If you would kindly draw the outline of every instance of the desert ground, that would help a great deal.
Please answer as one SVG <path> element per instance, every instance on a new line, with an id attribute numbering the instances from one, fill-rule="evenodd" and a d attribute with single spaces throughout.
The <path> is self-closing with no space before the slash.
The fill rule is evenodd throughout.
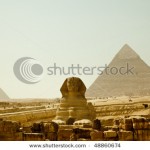
<path id="1" fill-rule="evenodd" d="M 146 118 L 146 122 L 143 123 L 149 122 L 150 118 L 150 96 L 136 97 L 131 97 L 123 96 L 121 97 L 94 98 L 88 98 L 87 103 L 92 103 L 94 107 L 96 112 L 96 116 L 95 120 L 99 120 L 101 123 L 101 128 L 99 132 L 99 127 L 95 129 L 91 129 L 93 125 L 85 122 L 85 124 L 80 123 L 76 125 L 59 124 L 59 129 L 57 132 L 57 139 L 54 132 L 49 132 L 43 136 L 43 133 L 39 133 L 41 129 L 38 129 L 41 124 L 51 124 L 50 122 L 55 119 L 57 110 L 59 106 L 60 99 L 20 99 L 5 101 L 1 100 L 0 105 L 0 126 L 2 126 L 1 130 L 6 130 L 0 133 L 0 140 L 8 141 L 9 140 L 21 140 L 28 141 L 45 140 L 45 136 L 50 140 L 69 140 L 72 134 L 72 130 L 78 127 L 80 130 L 80 137 L 78 140 L 130 140 L 128 141 L 137 140 L 150 140 L 149 130 L 148 124 L 146 130 L 142 128 L 132 131 L 134 126 L 128 128 L 122 124 L 121 128 L 120 125 L 113 123 L 118 120 L 130 122 L 131 118 L 139 118 L 140 121 L 144 116 L 144 120 Z M 17 124 L 19 121 L 19 125 L 15 125 L 18 129 L 14 131 L 9 131 L 11 127 L 7 128 L 7 124 L 13 124 L 13 123 Z M 52 130 L 50 126 L 49 130 Z M 130 127 L 131 125 L 126 124 Z M 74 138 L 71 140 L 76 140 Z"/>
<path id="2" fill-rule="evenodd" d="M 55 99 L 15 99 L 7 101 L 5 101 L 1 100 L 0 105 L 0 118 L 3 118 L 11 120 L 13 119 L 16 121 L 21 121 L 22 124 L 23 122 L 23 125 L 29 124 L 29 123 L 34 121 L 49 120 L 54 118 L 55 116 L 55 112 L 59 105 L 59 97 Z M 117 97 L 97 98 L 87 98 L 88 100 L 87 101 L 92 103 L 96 111 L 96 118 L 102 119 L 109 118 L 119 117 L 127 115 L 132 116 L 130 115 L 137 116 L 145 116 L 150 117 L 150 96 L 140 97 L 133 97 L 123 96 L 121 97 Z M 26 120 L 21 117 L 17 117 L 27 113 L 28 115 L 32 113 L 32 116 L 35 112 L 35 114 L 39 113 L 43 114 L 44 110 L 45 111 L 51 112 L 52 115 L 47 115 L 40 117 L 40 115 L 35 118 L 30 119 L 30 118 Z"/>

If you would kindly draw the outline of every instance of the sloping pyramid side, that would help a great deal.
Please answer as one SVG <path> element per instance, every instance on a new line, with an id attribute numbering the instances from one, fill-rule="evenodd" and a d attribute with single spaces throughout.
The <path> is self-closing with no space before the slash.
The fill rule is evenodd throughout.
<path id="1" fill-rule="evenodd" d="M 127 70 L 127 64 L 129 69 L 132 68 L 132 73 L 130 72 L 127 74 L 122 75 L 122 74 L 119 73 L 114 75 L 109 72 L 106 73 L 106 70 L 104 70 L 102 75 L 98 76 L 98 77 L 94 82 L 89 88 L 86 93 L 86 96 L 89 97 L 102 97 L 121 96 L 125 96 L 123 95 L 130 96 L 137 96 L 150 95 L 150 67 L 141 59 L 139 55 L 126 44 L 126 45 L 123 46 L 119 52 L 114 58 L 111 62 L 108 67 L 111 68 L 116 67 L 114 68 L 118 68 L 125 67 Z"/>
<path id="2" fill-rule="evenodd" d="M 8 95 L 0 88 L 0 100 L 5 100 L 9 99 Z"/>

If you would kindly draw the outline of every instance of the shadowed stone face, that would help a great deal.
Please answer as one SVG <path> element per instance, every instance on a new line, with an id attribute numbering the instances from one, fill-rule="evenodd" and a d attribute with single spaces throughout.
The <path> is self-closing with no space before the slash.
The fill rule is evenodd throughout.
<path id="1" fill-rule="evenodd" d="M 88 119 L 92 120 L 94 115 L 92 115 L 91 110 L 92 107 L 88 107 L 90 106 L 87 103 L 87 99 L 86 101 L 85 94 L 86 88 L 84 84 L 80 78 L 74 77 L 70 77 L 65 80 L 60 90 L 62 94 L 62 99 L 61 97 L 59 108 L 56 113 L 56 119 L 67 120 L 70 118 L 75 118 L 76 120 L 83 119 Z M 93 109 L 92 110 L 93 112 Z"/>
<path id="2" fill-rule="evenodd" d="M 84 84 L 80 78 L 74 77 L 69 77 L 71 78 L 67 78 L 64 82 L 60 90 L 62 94 L 62 97 L 75 96 L 80 96 L 85 98 L 85 94 L 86 88 Z"/>
<path id="3" fill-rule="evenodd" d="M 67 84 L 68 92 L 78 92 L 78 86 L 79 80 L 76 79 L 78 78 L 68 78 L 67 80 Z"/>

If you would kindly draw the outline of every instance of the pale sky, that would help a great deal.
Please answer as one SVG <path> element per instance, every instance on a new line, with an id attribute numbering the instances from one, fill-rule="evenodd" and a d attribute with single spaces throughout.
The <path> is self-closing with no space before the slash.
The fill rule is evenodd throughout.
<path id="1" fill-rule="evenodd" d="M 0 86 L 11 98 L 45 98 L 62 97 L 59 90 L 63 82 L 68 76 L 63 75 L 51 76 L 47 75 L 46 68 L 54 63 L 58 65 L 66 67 L 72 64 L 79 64 L 82 66 L 93 66 L 109 64 L 110 62 L 123 45 L 127 43 L 135 50 L 148 65 L 150 65 L 150 0 L 4 0 L 0 2 L 0 52 L 1 50 L 0 67 L 1 71 Z M 43 66 L 45 70 L 43 79 L 39 83 L 30 85 L 20 82 L 15 76 L 13 72 L 13 65 L 20 57 L 31 57 L 37 59 Z M 78 76 L 83 80 L 87 88 L 91 85 L 98 76 L 97 74 L 87 76 L 87 75 Z"/>

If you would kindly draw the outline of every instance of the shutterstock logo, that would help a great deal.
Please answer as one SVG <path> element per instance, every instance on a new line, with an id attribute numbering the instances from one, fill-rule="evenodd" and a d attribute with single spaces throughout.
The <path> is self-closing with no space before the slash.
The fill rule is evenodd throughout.
<path id="1" fill-rule="evenodd" d="M 19 80 L 22 82 L 26 83 L 27 84 L 33 84 L 38 82 L 41 81 L 42 77 L 43 79 L 43 68 L 42 66 L 36 59 L 28 57 L 23 57 L 19 59 L 15 62 L 13 69 L 15 75 L 18 79 Z"/>
<path id="2" fill-rule="evenodd" d="M 61 66 L 56 63 L 52 63 L 54 64 L 50 64 L 49 67 L 45 68 L 46 72 L 47 70 L 47 75 L 51 76 L 58 75 L 71 75 L 75 76 L 82 75 L 95 75 L 93 74 L 101 75 L 105 74 L 106 75 L 113 75 L 111 76 L 120 75 L 125 76 L 130 75 L 134 75 L 135 73 L 134 69 L 136 69 L 131 64 L 127 63 L 126 63 L 121 66 L 110 66 L 106 64 L 103 66 L 82 66 L 79 64 L 70 64 L 67 66 Z M 33 84 L 37 83 L 41 81 L 43 77 L 43 67 L 36 59 L 29 57 L 21 57 L 23 58 L 19 58 L 15 63 L 13 69 L 15 76 L 22 82 L 28 84 Z"/>

